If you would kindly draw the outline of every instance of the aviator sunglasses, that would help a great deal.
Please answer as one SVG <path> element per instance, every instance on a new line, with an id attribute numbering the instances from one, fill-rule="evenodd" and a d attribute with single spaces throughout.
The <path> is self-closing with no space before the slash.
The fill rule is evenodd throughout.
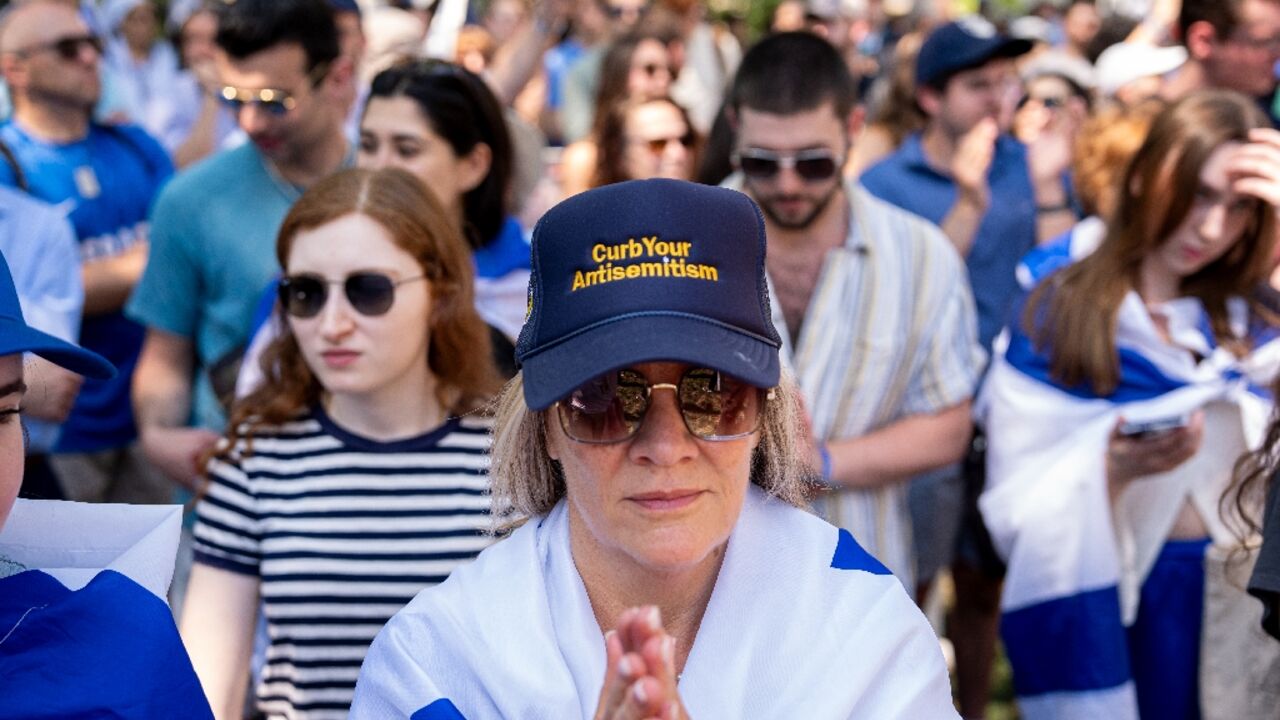
<path id="1" fill-rule="evenodd" d="M 17 52 L 19 56 L 25 57 L 38 52 L 53 50 L 63 61 L 73 61 L 79 58 L 83 47 L 87 45 L 93 49 L 100 57 L 103 53 L 103 43 L 99 38 L 91 34 L 80 35 L 67 36 L 48 42 L 34 45 Z"/>
<path id="2" fill-rule="evenodd" d="M 393 281 L 389 276 L 374 272 L 358 272 L 348 276 L 343 280 L 328 280 L 318 275 L 302 274 L 284 277 L 279 283 L 278 297 L 282 307 L 290 316 L 303 319 L 316 317 L 328 302 L 329 285 L 342 285 L 348 302 L 355 311 L 365 316 L 376 316 L 384 314 L 390 309 L 394 302 L 396 287 L 407 283 L 427 279 L 424 275 Z"/>
<path id="3" fill-rule="evenodd" d="M 773 397 L 773 391 L 758 388 L 709 368 L 691 368 L 684 373 L 677 384 L 651 383 L 636 369 L 624 369 L 598 376 L 578 387 L 556 405 L 561 426 L 566 435 L 574 441 L 593 444 L 617 443 L 630 439 L 637 434 L 652 403 L 652 393 L 656 390 L 673 390 L 676 394 L 677 404 L 685 426 L 692 435 L 702 440 L 723 441 L 745 437 L 759 429 L 765 401 Z"/>
<path id="4" fill-rule="evenodd" d="M 224 85 L 217 92 L 217 99 L 234 114 L 238 116 L 241 110 L 247 105 L 252 105 L 275 117 L 281 117 L 287 114 L 297 106 L 297 100 L 294 93 L 284 90 L 272 88 L 253 89 Z M 307 79 L 311 87 L 316 86 L 328 72 L 328 63 L 322 63 L 308 73 Z"/>
<path id="5" fill-rule="evenodd" d="M 783 169 L 792 169 L 805 181 L 820 181 L 829 179 L 836 173 L 838 166 L 837 158 L 831 150 L 821 148 L 785 153 L 759 149 L 746 149 L 735 155 L 738 166 L 746 176 L 758 179 L 772 179 Z"/>

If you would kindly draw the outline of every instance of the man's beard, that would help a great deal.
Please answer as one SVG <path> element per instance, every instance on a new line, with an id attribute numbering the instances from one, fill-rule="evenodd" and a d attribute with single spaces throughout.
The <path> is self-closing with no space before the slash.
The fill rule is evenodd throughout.
<path id="1" fill-rule="evenodd" d="M 764 213 L 772 223 L 781 228 L 789 230 L 802 230 L 810 226 L 822 213 L 841 189 L 841 182 L 836 182 L 827 193 L 815 200 L 811 211 L 797 219 L 782 217 L 774 211 L 773 202 L 777 200 L 798 199 L 810 200 L 804 196 L 758 195 L 758 204 Z"/>

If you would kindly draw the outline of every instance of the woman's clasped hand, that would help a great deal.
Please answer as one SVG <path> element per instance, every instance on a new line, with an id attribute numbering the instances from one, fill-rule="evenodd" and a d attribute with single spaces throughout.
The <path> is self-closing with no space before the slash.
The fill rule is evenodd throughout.
<path id="1" fill-rule="evenodd" d="M 617 627 L 605 634 L 606 658 L 606 672 L 595 720 L 628 720 L 637 719 L 680 720 L 688 717 L 678 695 L 679 675 L 676 668 L 676 640 L 663 629 L 659 608 L 651 605 L 626 609 L 620 616 Z"/>

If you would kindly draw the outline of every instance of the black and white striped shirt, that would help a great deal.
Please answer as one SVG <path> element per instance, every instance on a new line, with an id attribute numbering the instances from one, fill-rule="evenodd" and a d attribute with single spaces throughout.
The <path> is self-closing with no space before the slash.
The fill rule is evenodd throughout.
<path id="1" fill-rule="evenodd" d="M 209 491 L 199 504 L 195 536 L 196 561 L 259 578 L 269 637 L 268 661 L 256 691 L 260 709 L 269 717 L 346 718 L 361 663 L 372 640 L 387 620 L 423 588 L 443 581 L 455 567 L 474 558 L 487 544 L 489 422 L 478 418 L 451 419 L 426 435 L 392 442 L 376 442 L 344 431 L 318 408 L 303 420 L 255 432 L 250 452 L 211 463 Z"/>

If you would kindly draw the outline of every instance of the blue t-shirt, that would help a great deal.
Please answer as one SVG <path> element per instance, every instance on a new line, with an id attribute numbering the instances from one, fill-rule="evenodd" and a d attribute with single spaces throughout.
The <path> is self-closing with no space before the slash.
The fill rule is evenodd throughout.
<path id="1" fill-rule="evenodd" d="M 248 340 L 260 292 L 277 272 L 275 249 L 277 229 L 301 191 L 270 172 L 256 147 L 250 143 L 211 156 L 178 175 L 159 196 L 152 217 L 151 253 L 148 265 L 126 308 L 127 315 L 141 323 L 192 340 L 198 362 L 190 424 L 219 431 L 225 428 L 225 417 L 213 391 L 209 371 L 212 365 L 242 349 Z"/>
<path id="2" fill-rule="evenodd" d="M 575 39 L 569 38 L 549 50 L 544 56 L 543 62 L 547 80 L 547 97 L 546 101 L 548 109 L 557 110 L 563 105 L 564 83 L 569 69 L 585 52 L 585 47 Z"/>
<path id="3" fill-rule="evenodd" d="M 83 263 L 118 255 L 148 238 L 147 216 L 156 193 L 174 171 L 163 148 L 139 127 L 91 125 L 87 137 L 71 143 L 53 143 L 38 139 L 12 121 L 0 127 L 0 136 L 14 153 L 32 195 L 65 210 L 75 230 Z M 110 380 L 85 380 L 55 449 L 60 452 L 89 452 L 128 445 L 136 436 L 130 399 L 130 382 L 145 332 L 119 311 L 84 317 L 80 328 L 80 344 L 103 355 L 117 367 L 119 374 Z M 0 162 L 0 184 L 17 185 L 12 168 Z"/>
<path id="4" fill-rule="evenodd" d="M 1009 319 L 1010 306 L 1018 290 L 1015 272 L 1019 260 L 1035 245 L 1037 229 L 1034 192 L 1029 173 L 1025 146 L 1010 136 L 1001 136 L 997 141 L 988 179 L 991 199 L 990 206 L 979 227 L 966 261 L 978 317 L 980 341 L 989 352 L 993 340 Z M 866 171 L 859 180 L 870 192 L 884 200 L 940 225 L 956 200 L 956 188 L 952 179 L 932 168 L 926 161 L 919 134 L 914 134 L 896 151 Z"/>

